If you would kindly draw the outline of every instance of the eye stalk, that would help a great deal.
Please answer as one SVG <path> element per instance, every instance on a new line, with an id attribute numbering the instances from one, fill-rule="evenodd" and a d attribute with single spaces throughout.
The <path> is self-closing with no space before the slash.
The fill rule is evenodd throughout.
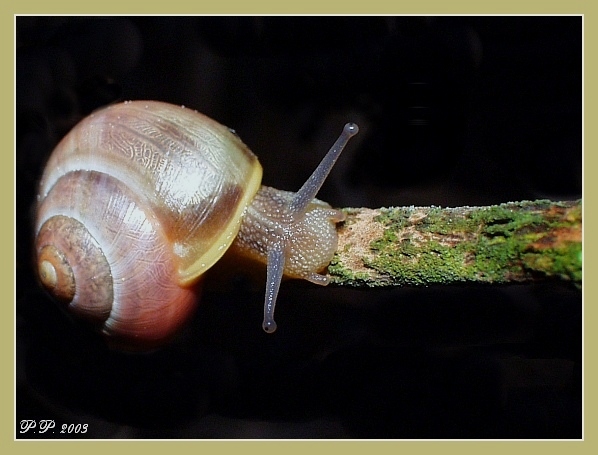
<path id="1" fill-rule="evenodd" d="M 304 212 L 306 207 L 317 194 L 349 140 L 349 139 L 357 134 L 359 130 L 358 126 L 354 123 L 346 123 L 340 135 L 331 148 L 308 179 L 296 194 L 291 204 L 290 208 L 293 213 L 299 215 Z"/>
<path id="2" fill-rule="evenodd" d="M 337 248 L 336 223 L 344 220 L 344 213 L 315 198 L 341 153 L 349 141 L 359 130 L 355 123 L 347 123 L 339 137 L 317 167 L 298 192 L 294 193 L 263 186 L 259 190 L 244 216 L 240 231 L 233 245 L 246 255 L 267 264 L 267 278 L 264 306 L 264 318 L 262 326 L 267 333 L 272 333 L 278 328 L 273 318 L 277 297 L 283 275 L 304 279 L 319 285 L 327 285 L 329 280 L 326 275 L 319 273 L 327 267 Z"/>

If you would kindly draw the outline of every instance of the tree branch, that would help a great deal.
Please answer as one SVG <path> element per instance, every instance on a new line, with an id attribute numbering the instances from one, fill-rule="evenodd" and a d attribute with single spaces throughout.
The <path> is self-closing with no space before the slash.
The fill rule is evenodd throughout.
<path id="1" fill-rule="evenodd" d="M 440 208 L 436 207 L 405 207 L 373 209 L 344 209 L 348 219 L 339 227 L 338 251 L 328 269 L 334 284 L 355 287 L 385 287 L 461 283 L 466 282 L 503 283 L 526 282 L 542 279 L 557 279 L 570 281 L 581 287 L 582 275 L 582 201 L 558 202 L 540 200 L 518 202 L 485 207 Z"/>

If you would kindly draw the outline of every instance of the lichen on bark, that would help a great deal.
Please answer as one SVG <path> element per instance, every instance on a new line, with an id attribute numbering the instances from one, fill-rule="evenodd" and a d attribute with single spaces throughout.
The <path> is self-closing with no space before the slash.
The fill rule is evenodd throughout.
<path id="1" fill-rule="evenodd" d="M 339 248 L 328 270 L 333 283 L 357 287 L 374 287 L 409 286 L 471 282 L 504 283 L 533 281 L 541 279 L 557 279 L 570 281 L 580 287 L 582 279 L 582 200 L 561 202 L 539 200 L 508 203 L 493 206 L 445 208 L 433 207 L 400 207 L 376 209 L 344 209 L 348 219 L 339 227 Z"/>

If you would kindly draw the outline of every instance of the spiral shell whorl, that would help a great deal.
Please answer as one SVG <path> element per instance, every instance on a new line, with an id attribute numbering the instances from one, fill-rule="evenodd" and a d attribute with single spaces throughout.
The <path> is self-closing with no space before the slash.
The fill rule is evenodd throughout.
<path id="1" fill-rule="evenodd" d="M 113 297 L 113 285 L 110 267 L 98 243 L 81 223 L 73 218 L 57 215 L 47 220 L 40 229 L 37 238 L 38 260 L 39 273 L 42 283 L 56 298 L 69 304 L 73 311 L 84 317 L 100 323 L 108 319 L 112 305 Z"/>
<path id="2" fill-rule="evenodd" d="M 178 281 L 178 263 L 170 245 L 167 234 L 161 228 L 155 215 L 146 206 L 144 196 L 137 193 L 122 182 L 105 174 L 93 171 L 70 172 L 58 179 L 38 208 L 38 233 L 36 243 L 40 271 L 50 270 L 49 278 L 40 277 L 48 289 L 61 300 L 61 296 L 52 283 L 68 281 L 68 276 L 63 276 L 58 272 L 72 270 L 75 291 L 69 302 L 70 309 L 75 313 L 94 322 L 111 341 L 122 345 L 148 347 L 159 344 L 172 335 L 188 317 L 196 303 L 195 288 L 182 286 Z M 52 268 L 61 279 L 53 280 Z M 68 291 L 62 300 L 69 300 Z"/>
<path id="3" fill-rule="evenodd" d="M 226 127 L 191 109 L 154 101 L 133 101 L 106 107 L 85 118 L 64 137 L 50 157 L 40 183 L 36 228 L 42 238 L 51 237 L 50 233 L 41 234 L 42 225 L 57 216 L 73 219 L 66 224 L 85 226 L 84 242 L 61 240 L 69 245 L 57 246 L 47 239 L 38 248 L 38 271 L 43 284 L 60 300 L 69 302 L 69 308 L 100 323 L 100 329 L 112 341 L 146 345 L 157 344 L 174 333 L 189 316 L 196 304 L 199 279 L 224 253 L 233 241 L 240 227 L 242 215 L 260 186 L 262 169 L 256 157 L 238 137 Z M 85 275 L 96 267 L 76 267 L 74 263 L 87 255 L 96 256 L 89 248 L 96 243 L 108 266 L 111 290 L 103 296 L 91 289 L 97 274 Z M 84 306 L 91 301 L 101 311 L 97 314 Z M 69 249 L 88 251 L 80 254 Z M 69 228 L 73 233 L 79 229 Z"/>

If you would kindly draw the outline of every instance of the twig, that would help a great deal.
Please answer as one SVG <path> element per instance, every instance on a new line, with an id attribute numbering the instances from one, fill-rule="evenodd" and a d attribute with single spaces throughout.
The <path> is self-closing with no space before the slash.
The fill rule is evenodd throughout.
<path id="1" fill-rule="evenodd" d="M 337 253 L 328 270 L 334 284 L 356 287 L 385 287 L 459 283 L 466 282 L 505 283 L 526 282 L 544 279 L 568 280 L 581 287 L 582 278 L 582 201 L 558 202 L 539 200 L 501 204 L 496 206 L 447 208 L 429 207 L 403 207 L 375 209 L 344 209 L 348 219 L 339 227 L 339 243 Z"/>

